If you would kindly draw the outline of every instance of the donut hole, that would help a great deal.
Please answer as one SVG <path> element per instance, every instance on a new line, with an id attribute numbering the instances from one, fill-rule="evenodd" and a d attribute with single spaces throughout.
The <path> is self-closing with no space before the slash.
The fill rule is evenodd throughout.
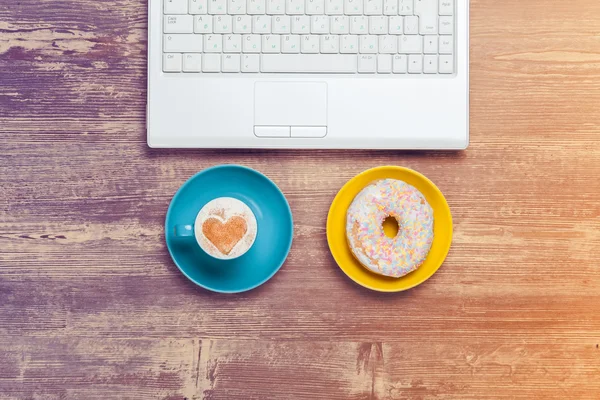
<path id="1" fill-rule="evenodd" d="M 397 219 L 391 216 L 389 216 L 383 220 L 383 230 L 385 235 L 389 238 L 394 238 L 397 236 L 399 229 L 399 225 Z"/>

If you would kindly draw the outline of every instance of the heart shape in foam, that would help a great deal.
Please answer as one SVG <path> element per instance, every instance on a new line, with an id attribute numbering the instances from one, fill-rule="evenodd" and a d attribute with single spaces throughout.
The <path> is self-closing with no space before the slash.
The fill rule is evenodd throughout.
<path id="1" fill-rule="evenodd" d="M 207 239 L 223 254 L 228 255 L 240 240 L 242 240 L 248 229 L 245 219 L 239 216 L 234 216 L 225 221 L 215 216 L 211 216 L 204 221 L 202 225 L 202 232 Z"/>

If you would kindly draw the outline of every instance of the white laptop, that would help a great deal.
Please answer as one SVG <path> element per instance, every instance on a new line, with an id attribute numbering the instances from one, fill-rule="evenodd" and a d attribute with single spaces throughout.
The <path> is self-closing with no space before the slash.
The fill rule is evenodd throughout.
<path id="1" fill-rule="evenodd" d="M 252 148 L 465 149 L 469 141 L 469 0 L 149 0 L 147 137 L 149 146 L 159 148 Z"/>

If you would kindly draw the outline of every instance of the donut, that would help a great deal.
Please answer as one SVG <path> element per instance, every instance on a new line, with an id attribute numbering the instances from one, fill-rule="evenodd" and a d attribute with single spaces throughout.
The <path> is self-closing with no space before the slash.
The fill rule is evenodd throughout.
<path id="1" fill-rule="evenodd" d="M 203 206 L 196 218 L 195 225 L 195 236 L 200 247 L 208 254 L 216 258 L 225 260 L 239 257 L 247 252 L 253 244 L 257 235 L 257 223 L 255 215 L 245 203 L 237 199 L 228 197 L 220 197 L 212 200 Z"/>
<path id="2" fill-rule="evenodd" d="M 404 276 L 420 267 L 425 260 L 430 250 L 433 240 L 434 212 L 421 192 L 414 187 L 400 180 L 386 179 L 372 182 L 359 192 L 352 202 L 347 212 L 346 227 L 347 241 L 354 256 L 364 267 L 373 272 L 382 275 L 397 278 Z M 399 229 L 397 235 L 392 238 L 385 235 L 383 228 L 383 221 L 390 216 L 397 220 Z"/>

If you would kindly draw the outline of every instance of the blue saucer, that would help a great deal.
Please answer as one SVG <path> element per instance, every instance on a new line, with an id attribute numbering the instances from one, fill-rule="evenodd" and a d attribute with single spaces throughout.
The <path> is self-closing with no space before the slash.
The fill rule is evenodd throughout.
<path id="1" fill-rule="evenodd" d="M 267 281 L 277 272 L 284 262 L 290 250 L 293 236 L 293 220 L 289 204 L 281 191 L 270 179 L 253 169 L 236 165 L 223 165 L 213 167 L 199 172 L 182 185 L 173 198 L 167 212 L 165 224 L 166 242 L 173 261 L 185 276 L 198 285 L 212 291 L 224 293 L 236 293 L 253 289 Z M 247 204 L 256 216 L 258 229 L 256 239 L 249 251 L 240 257 L 232 260 L 218 260 L 206 254 L 200 247 L 193 236 L 188 238 L 175 237 L 174 226 L 182 224 L 193 224 L 197 214 L 206 203 L 218 197 L 234 197 Z"/>

